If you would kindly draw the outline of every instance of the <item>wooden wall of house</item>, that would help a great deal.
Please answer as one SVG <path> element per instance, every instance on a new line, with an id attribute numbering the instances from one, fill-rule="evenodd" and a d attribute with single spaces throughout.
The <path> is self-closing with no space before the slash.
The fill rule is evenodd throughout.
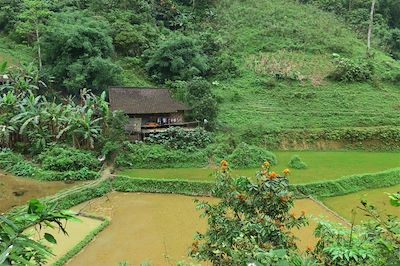
<path id="1" fill-rule="evenodd" d="M 128 123 L 125 127 L 126 130 L 132 133 L 135 132 L 141 132 L 142 118 L 138 117 L 129 117 Z"/>

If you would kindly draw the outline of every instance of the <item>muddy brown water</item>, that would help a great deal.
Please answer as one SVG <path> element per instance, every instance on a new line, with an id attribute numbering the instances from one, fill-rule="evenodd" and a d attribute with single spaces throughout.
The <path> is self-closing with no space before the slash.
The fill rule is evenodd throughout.
<path id="1" fill-rule="evenodd" d="M 45 265 L 51 265 L 60 257 L 64 255 L 69 251 L 87 236 L 92 231 L 96 229 L 96 227 L 100 226 L 102 222 L 101 220 L 80 216 L 78 216 L 79 221 L 69 221 L 66 225 L 68 235 L 66 235 L 60 230 L 56 224 L 53 224 L 54 228 L 46 226 L 42 227 L 41 229 L 37 228 L 32 228 L 27 230 L 26 233 L 31 236 L 32 239 L 38 240 L 42 240 L 44 244 L 50 247 L 53 254 L 54 255 L 50 257 Z M 52 244 L 45 240 L 44 239 L 44 233 L 49 233 L 53 235 L 57 242 L 57 244 Z"/>
<path id="2" fill-rule="evenodd" d="M 175 261 L 184 260 L 189 261 L 187 255 L 188 249 L 193 241 L 193 237 L 196 231 L 204 232 L 206 228 L 206 220 L 199 218 L 200 212 L 195 209 L 194 197 L 166 194 L 128 193 L 113 192 L 104 197 L 76 206 L 74 209 L 97 215 L 110 217 L 111 221 L 110 225 L 106 228 L 85 248 L 65 265 L 72 266 L 90 265 L 103 266 L 113 266 L 121 262 L 127 262 L 131 265 L 138 265 L 145 261 L 150 262 L 152 266 L 163 265 L 175 265 Z M 296 201 L 294 211 L 298 216 L 303 209 L 308 215 L 323 216 L 327 219 L 337 222 L 342 221 L 330 212 L 313 201 L 308 199 Z M 302 240 L 297 243 L 301 249 L 314 245 L 316 241 L 312 234 L 316 224 L 312 219 L 309 226 L 293 233 Z M 216 202 L 216 199 L 208 198 L 202 198 L 211 201 Z M 70 234 L 75 233 L 70 230 Z"/>
<path id="3" fill-rule="evenodd" d="M 59 191 L 72 187 L 77 184 L 66 184 L 63 182 L 44 182 L 22 177 L 17 177 L 0 171 L 0 214 L 5 212 L 13 207 L 21 205 L 27 203 L 30 199 L 35 198 L 39 198 L 55 194 Z"/>

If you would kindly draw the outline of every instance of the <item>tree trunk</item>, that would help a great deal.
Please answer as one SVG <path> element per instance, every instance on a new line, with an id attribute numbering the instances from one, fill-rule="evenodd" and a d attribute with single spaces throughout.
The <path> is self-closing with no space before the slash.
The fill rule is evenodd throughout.
<path id="1" fill-rule="evenodd" d="M 370 55 L 371 45 L 372 32 L 373 28 L 373 23 L 375 10 L 375 6 L 376 0 L 372 0 L 371 10 L 370 15 L 369 26 L 368 31 L 367 48 L 367 55 Z"/>
<path id="2" fill-rule="evenodd" d="M 38 50 L 37 49 L 38 55 L 39 69 L 41 72 L 42 68 L 42 58 L 41 53 L 40 38 L 38 26 L 38 24 L 36 24 L 36 38 L 37 42 Z"/>

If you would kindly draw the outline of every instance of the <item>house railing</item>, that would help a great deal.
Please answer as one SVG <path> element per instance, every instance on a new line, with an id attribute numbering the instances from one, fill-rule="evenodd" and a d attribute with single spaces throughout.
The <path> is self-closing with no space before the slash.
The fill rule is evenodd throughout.
<path id="1" fill-rule="evenodd" d="M 177 127 L 195 127 L 199 126 L 199 122 L 197 121 L 194 121 L 190 122 L 186 122 L 174 123 L 170 123 L 160 124 L 156 123 L 149 125 L 148 125 L 145 124 L 140 127 L 143 129 L 149 129 L 160 128 Z"/>

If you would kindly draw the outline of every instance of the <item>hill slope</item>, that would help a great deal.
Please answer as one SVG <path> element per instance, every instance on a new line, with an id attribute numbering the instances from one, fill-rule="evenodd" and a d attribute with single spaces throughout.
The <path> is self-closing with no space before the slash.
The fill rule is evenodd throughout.
<path id="1" fill-rule="evenodd" d="M 363 41 L 356 38 L 356 34 L 347 29 L 345 25 L 331 14 L 319 10 L 311 6 L 306 6 L 281 0 L 265 1 L 250 0 L 242 1 L 225 0 L 218 3 L 218 13 L 222 15 L 218 26 L 220 33 L 227 42 L 227 51 L 239 59 L 242 75 L 214 86 L 216 92 L 222 99 L 220 120 L 235 131 L 245 131 L 250 128 L 263 129 L 267 131 L 275 129 L 354 127 L 400 125 L 400 85 L 379 80 L 379 85 L 372 83 L 354 83 L 350 84 L 330 81 L 325 77 L 333 70 L 332 53 L 338 53 L 343 56 L 354 59 L 365 57 L 365 45 Z M 384 79 L 392 72 L 398 70 L 399 64 L 381 52 L 375 50 L 376 71 L 379 79 Z M 285 78 L 278 80 L 273 77 L 276 72 L 286 76 L 294 75 L 297 79 Z"/>
<path id="2" fill-rule="evenodd" d="M 296 1 L 278 0 L 261 1 L 257 0 L 215 0 L 215 7 L 210 10 L 207 19 L 193 19 L 193 27 L 178 29 L 191 37 L 204 36 L 207 32 L 217 39 L 221 49 L 223 63 L 228 67 L 233 64 L 237 66 L 238 74 L 227 78 L 216 75 L 210 78 L 213 83 L 213 91 L 218 96 L 220 129 L 238 135 L 246 141 L 259 143 L 261 138 L 268 134 L 278 138 L 277 133 L 296 130 L 301 134 L 315 130 L 339 131 L 343 129 L 351 129 L 369 131 L 384 128 L 384 130 L 395 128 L 400 124 L 400 64 L 381 51 L 375 49 L 373 57 L 375 72 L 372 81 L 347 83 L 334 81 L 328 78 L 335 68 L 332 54 L 338 54 L 355 62 L 359 60 L 365 61 L 366 49 L 365 41 L 358 39 L 357 35 L 344 22 L 334 15 L 320 10 L 310 5 L 299 5 Z M 129 57 L 118 55 L 112 60 L 124 69 L 119 83 L 109 85 L 157 86 L 147 74 L 144 68 L 145 56 Z M 31 49 L 13 43 L 4 37 L 0 38 L 0 59 L 5 59 L 13 63 L 20 61 L 25 62 L 33 58 Z"/>

